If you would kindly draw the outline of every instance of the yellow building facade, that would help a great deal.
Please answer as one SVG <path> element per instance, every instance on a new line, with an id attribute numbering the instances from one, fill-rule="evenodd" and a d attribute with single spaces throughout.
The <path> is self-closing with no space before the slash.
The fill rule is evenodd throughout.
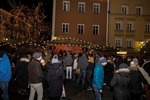
<path id="1" fill-rule="evenodd" d="M 139 51 L 142 46 L 143 41 L 146 41 L 150 39 L 150 5 L 150 0 L 110 0 L 109 3 L 108 28 L 108 44 L 112 46 L 120 48 L 121 50 L 128 51 Z"/>

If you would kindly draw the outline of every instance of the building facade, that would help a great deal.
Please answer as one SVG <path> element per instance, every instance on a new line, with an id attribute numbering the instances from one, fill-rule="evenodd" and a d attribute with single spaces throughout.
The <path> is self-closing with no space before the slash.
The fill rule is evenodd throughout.
<path id="1" fill-rule="evenodd" d="M 120 48 L 121 49 L 127 51 L 139 51 L 142 46 L 143 41 L 149 40 L 150 38 L 150 0 L 110 0 L 109 16 L 109 26 L 108 30 L 109 36 L 108 35 L 109 45 Z"/>
<path id="2" fill-rule="evenodd" d="M 53 38 L 56 38 L 60 40 L 62 39 L 66 40 L 64 39 L 70 40 L 66 42 L 69 43 L 71 39 L 75 43 L 79 41 L 82 45 L 82 43 L 90 44 L 94 44 L 99 46 L 103 46 L 106 45 L 106 30 L 107 12 L 107 0 L 53 0 L 53 9 L 52 28 L 52 32 Z"/>

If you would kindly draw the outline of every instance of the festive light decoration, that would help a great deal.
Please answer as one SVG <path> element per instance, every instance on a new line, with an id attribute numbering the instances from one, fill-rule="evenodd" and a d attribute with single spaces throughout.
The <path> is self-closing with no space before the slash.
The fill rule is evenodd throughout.
<path id="1" fill-rule="evenodd" d="M 140 50 L 141 52 L 146 53 L 150 53 L 150 39 L 148 40 L 147 40 L 143 42 L 142 41 L 142 46 Z"/>
<path id="2" fill-rule="evenodd" d="M 49 23 L 45 23 L 44 20 L 47 17 L 44 15 L 44 11 L 42 11 L 42 3 L 39 3 L 35 8 L 29 9 L 28 7 L 21 4 L 12 9 L 10 12 L 5 11 L 1 9 L 0 10 L 1 18 L 0 26 L 2 27 L 0 32 L 1 42 L 6 42 L 8 41 L 12 43 L 26 41 L 34 41 L 32 42 L 42 41 L 44 40 L 44 36 L 45 34 L 49 34 L 50 36 L 50 27 Z"/>

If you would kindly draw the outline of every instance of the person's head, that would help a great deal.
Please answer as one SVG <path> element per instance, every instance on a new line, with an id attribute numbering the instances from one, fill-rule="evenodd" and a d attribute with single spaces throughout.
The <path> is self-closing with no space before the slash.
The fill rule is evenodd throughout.
<path id="1" fill-rule="evenodd" d="M 138 64 L 139 62 L 137 58 L 133 58 L 133 60 L 132 61 Z"/>
<path id="2" fill-rule="evenodd" d="M 119 65 L 119 69 L 126 68 L 128 68 L 128 65 L 126 63 L 122 63 Z"/>
<path id="3" fill-rule="evenodd" d="M 51 62 L 53 63 L 51 64 L 55 63 L 59 63 L 58 55 L 56 53 L 53 57 Z"/>
<path id="4" fill-rule="evenodd" d="M 0 58 L 2 58 L 4 54 L 4 52 L 2 51 L 0 51 Z"/>
<path id="5" fill-rule="evenodd" d="M 138 66 L 138 62 L 132 61 L 130 63 L 130 67 L 137 67 Z"/>
<path id="6" fill-rule="evenodd" d="M 100 56 L 99 61 L 103 66 L 107 65 L 107 59 L 105 57 L 101 57 Z"/>
<path id="7" fill-rule="evenodd" d="M 150 59 L 148 56 L 144 56 L 143 58 L 144 62 L 149 61 Z"/>
<path id="8" fill-rule="evenodd" d="M 42 53 L 40 52 L 36 52 L 33 54 L 33 58 L 39 60 L 39 62 L 42 58 Z"/>

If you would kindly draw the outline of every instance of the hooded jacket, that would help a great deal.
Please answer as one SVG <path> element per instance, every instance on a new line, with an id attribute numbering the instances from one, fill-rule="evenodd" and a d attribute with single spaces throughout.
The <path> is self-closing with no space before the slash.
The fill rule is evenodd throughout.
<path id="1" fill-rule="evenodd" d="M 4 53 L 2 58 L 0 60 L 0 81 L 10 81 L 12 75 L 11 66 L 8 56 Z"/>
<path id="2" fill-rule="evenodd" d="M 62 92 L 62 88 L 64 80 L 65 80 L 65 76 L 63 68 L 62 68 L 60 63 L 58 62 L 56 63 L 54 63 L 50 66 L 52 66 L 48 71 L 47 76 L 47 80 L 49 88 L 48 87 L 49 92 L 49 96 L 52 97 L 54 97 L 61 96 Z"/>
<path id="3" fill-rule="evenodd" d="M 114 100 L 129 100 L 130 96 L 129 90 L 128 87 L 129 82 L 130 78 L 130 72 L 128 68 L 123 68 L 116 70 L 116 71 L 111 81 L 111 87 L 113 87 L 113 92 Z"/>
<path id="4" fill-rule="evenodd" d="M 92 84 L 97 86 L 97 87 L 99 90 L 102 89 L 104 81 L 104 70 L 103 66 L 99 63 L 97 63 L 94 69 L 94 72 Z"/>
<path id="5" fill-rule="evenodd" d="M 138 67 L 129 67 L 130 72 L 130 76 L 129 89 L 131 93 L 138 94 L 142 94 L 143 91 L 142 84 L 140 83 L 147 84 L 147 82 L 139 70 Z"/>

